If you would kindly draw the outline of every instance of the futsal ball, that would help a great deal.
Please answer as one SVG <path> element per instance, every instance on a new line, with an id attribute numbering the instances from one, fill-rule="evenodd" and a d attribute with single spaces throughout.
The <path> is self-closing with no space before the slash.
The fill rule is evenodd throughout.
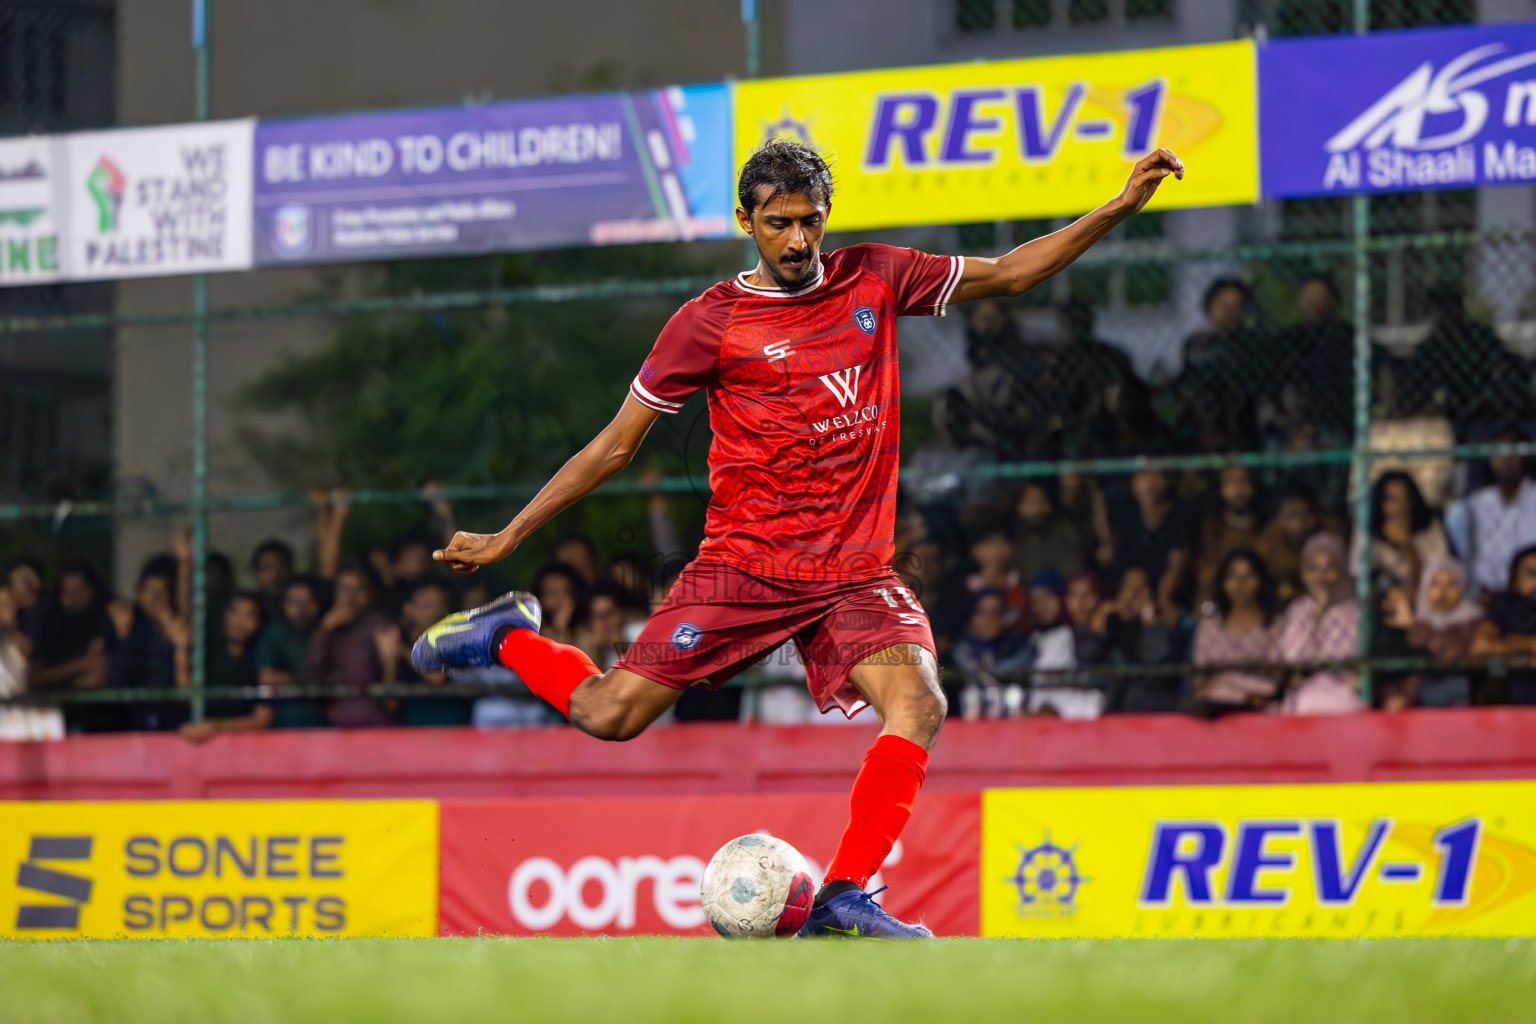
<path id="1" fill-rule="evenodd" d="M 751 834 L 731 840 L 713 855 L 704 872 L 700 899 L 708 921 L 717 933 L 726 938 L 758 938 L 791 937 L 798 932 L 810 914 L 816 890 L 805 859 L 790 844 L 769 835 Z"/>

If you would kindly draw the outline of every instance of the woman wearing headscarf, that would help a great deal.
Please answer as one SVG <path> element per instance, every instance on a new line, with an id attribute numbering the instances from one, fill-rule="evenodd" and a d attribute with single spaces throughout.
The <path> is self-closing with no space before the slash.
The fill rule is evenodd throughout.
<path id="1" fill-rule="evenodd" d="M 1475 659 L 1502 658 L 1520 659 L 1526 666 L 1536 665 L 1536 546 L 1524 548 L 1513 557 L 1507 589 L 1495 595 L 1489 605 L 1485 621 L 1477 627 L 1471 651 Z M 1510 704 L 1536 705 L 1536 668 L 1520 667 L 1508 673 Z"/>
<path id="2" fill-rule="evenodd" d="M 1355 658 L 1358 652 L 1359 608 L 1354 595 L 1354 584 L 1346 566 L 1344 541 L 1332 533 L 1319 533 L 1310 538 L 1301 550 L 1301 580 L 1304 591 L 1288 607 L 1280 623 L 1275 649 L 1283 662 L 1302 664 Z M 1364 706 L 1358 694 L 1358 678 L 1355 672 L 1331 668 L 1309 668 L 1300 669 L 1291 679 L 1280 710 L 1288 714 L 1337 714 L 1360 710 Z"/>
<path id="3" fill-rule="evenodd" d="M 1404 631 L 1410 648 L 1438 663 L 1459 663 L 1469 656 L 1478 626 L 1483 617 L 1483 608 L 1468 596 L 1467 575 L 1463 567 L 1451 558 L 1434 558 L 1424 566 L 1416 599 L 1411 607 L 1402 591 L 1389 592 L 1386 608 L 1386 625 Z M 1388 695 L 1384 704 L 1390 711 L 1413 704 L 1432 707 L 1467 706 L 1471 699 L 1471 675 L 1464 670 L 1446 673 L 1424 672 L 1411 677 L 1406 688 Z"/>

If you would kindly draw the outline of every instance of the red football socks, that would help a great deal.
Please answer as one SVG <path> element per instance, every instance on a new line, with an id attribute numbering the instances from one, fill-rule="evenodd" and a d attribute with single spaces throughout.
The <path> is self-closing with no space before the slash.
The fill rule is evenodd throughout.
<path id="1" fill-rule="evenodd" d="M 894 735 L 880 735 L 869 750 L 854 785 L 850 800 L 850 817 L 824 881 L 850 881 L 863 888 L 874 873 L 879 870 L 910 818 L 914 801 L 925 778 L 930 754 L 920 745 Z"/>
<path id="2" fill-rule="evenodd" d="M 563 715 L 568 717 L 572 692 L 587 678 L 601 674 L 598 668 L 586 654 L 578 648 L 556 642 L 528 629 L 517 628 L 509 631 L 501 642 L 498 653 L 500 663 L 513 671 L 532 692 L 553 706 Z"/>

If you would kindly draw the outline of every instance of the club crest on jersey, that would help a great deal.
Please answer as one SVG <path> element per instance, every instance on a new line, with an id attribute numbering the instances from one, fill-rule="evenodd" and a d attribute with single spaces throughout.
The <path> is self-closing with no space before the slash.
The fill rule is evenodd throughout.
<path id="1" fill-rule="evenodd" d="M 705 631 L 690 623 L 684 622 L 677 626 L 671 636 L 671 642 L 675 649 L 680 652 L 690 651 L 697 647 Z"/>
<path id="2" fill-rule="evenodd" d="M 873 336 L 876 326 L 876 317 L 872 309 L 866 305 L 854 311 L 853 316 L 855 323 L 866 335 Z"/>

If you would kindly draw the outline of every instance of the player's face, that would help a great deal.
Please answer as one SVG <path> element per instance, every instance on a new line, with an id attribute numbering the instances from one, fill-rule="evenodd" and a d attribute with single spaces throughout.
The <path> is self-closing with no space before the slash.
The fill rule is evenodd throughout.
<path id="1" fill-rule="evenodd" d="M 829 207 L 817 204 L 804 194 L 776 195 L 755 208 L 749 218 L 741 208 L 736 211 L 741 225 L 754 239 L 761 263 L 780 288 L 797 288 L 813 279 L 816 273 Z"/>

